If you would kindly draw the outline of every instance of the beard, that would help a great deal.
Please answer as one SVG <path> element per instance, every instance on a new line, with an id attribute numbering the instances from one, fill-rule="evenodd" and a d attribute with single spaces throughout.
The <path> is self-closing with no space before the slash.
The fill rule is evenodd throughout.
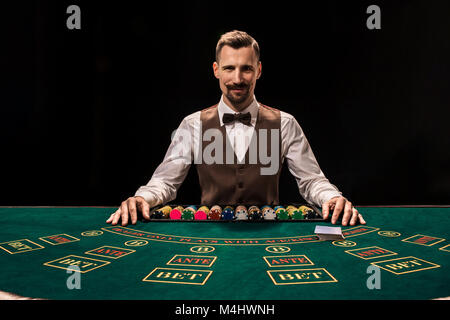
<path id="1" fill-rule="evenodd" d="M 249 86 L 250 85 L 244 84 L 242 85 L 234 85 L 226 86 L 228 90 L 226 94 L 225 95 L 231 103 L 238 105 L 244 102 L 244 101 L 248 99 L 250 93 Z M 234 89 L 243 89 L 243 91 L 238 93 L 232 93 L 234 92 L 230 91 Z"/>

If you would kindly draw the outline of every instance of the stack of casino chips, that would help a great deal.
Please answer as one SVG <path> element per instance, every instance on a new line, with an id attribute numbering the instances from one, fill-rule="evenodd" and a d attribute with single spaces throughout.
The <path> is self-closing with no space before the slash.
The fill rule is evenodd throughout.
<path id="1" fill-rule="evenodd" d="M 220 206 L 216 205 L 212 206 L 207 215 L 207 218 L 210 220 L 221 220 L 222 216 L 222 209 Z"/>
<path id="2" fill-rule="evenodd" d="M 248 220 L 248 213 L 246 207 L 242 205 L 240 205 L 236 207 L 235 216 L 236 220 Z"/>
<path id="3" fill-rule="evenodd" d="M 170 211 L 170 216 L 169 214 L 170 219 L 175 220 L 180 220 L 182 215 L 183 207 L 181 206 L 177 206 Z"/>
<path id="4" fill-rule="evenodd" d="M 301 211 L 304 218 L 305 219 L 312 219 L 316 218 L 316 214 L 314 210 L 306 206 L 300 206 L 299 209 Z"/>
<path id="5" fill-rule="evenodd" d="M 290 218 L 291 219 L 295 220 L 299 220 L 304 218 L 303 215 L 302 211 L 298 208 L 292 205 L 290 205 L 286 207 L 286 209 Z"/>
<path id="6" fill-rule="evenodd" d="M 182 211 L 182 215 L 181 216 L 182 220 L 193 220 L 196 212 L 197 212 L 197 207 L 193 205 L 187 207 Z"/>
<path id="7" fill-rule="evenodd" d="M 275 209 L 276 216 L 278 220 L 287 220 L 289 219 L 289 215 L 285 208 L 282 206 L 278 206 L 280 205 L 276 206 L 275 205 L 274 211 Z"/>
<path id="8" fill-rule="evenodd" d="M 172 209 L 170 206 L 164 206 L 160 208 L 159 209 L 154 211 L 151 217 L 151 218 L 156 219 L 165 219 L 169 218 L 170 213 Z"/>
<path id="9" fill-rule="evenodd" d="M 227 206 L 223 209 L 222 216 L 222 220 L 233 220 L 234 218 L 234 211 L 233 207 L 229 206 Z"/>
<path id="10" fill-rule="evenodd" d="M 266 205 L 261 208 L 264 221 L 265 220 L 274 220 L 276 219 L 276 215 L 275 210 L 271 207 L 267 205 Z"/>
<path id="11" fill-rule="evenodd" d="M 263 217 L 261 210 L 256 206 L 250 206 L 248 210 L 248 216 L 249 220 L 261 220 Z"/>
<path id="12" fill-rule="evenodd" d="M 201 206 L 196 212 L 194 216 L 194 219 L 197 220 L 206 220 L 209 212 L 210 211 L 208 207 L 204 206 Z"/>
<path id="13" fill-rule="evenodd" d="M 181 206 L 171 207 L 167 205 L 157 209 L 152 213 L 151 218 L 153 219 L 192 220 L 277 220 L 291 220 L 312 219 L 317 218 L 317 214 L 312 208 L 303 205 L 298 208 L 292 205 L 285 207 L 278 205 L 273 208 L 269 205 L 265 205 L 260 208 L 257 206 L 251 206 L 247 209 L 245 205 L 238 205 L 235 209 L 231 206 L 226 206 L 222 209 L 219 205 L 215 205 L 210 208 L 206 206 L 202 206 L 197 209 L 196 205 L 191 205 L 184 208 Z"/>

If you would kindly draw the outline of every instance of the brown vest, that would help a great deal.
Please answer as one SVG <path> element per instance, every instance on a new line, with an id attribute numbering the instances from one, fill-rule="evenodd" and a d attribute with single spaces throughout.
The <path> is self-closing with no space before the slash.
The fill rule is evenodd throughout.
<path id="1" fill-rule="evenodd" d="M 227 136 L 225 126 L 220 126 L 218 110 L 218 105 L 216 105 L 201 111 L 202 135 L 206 130 L 214 128 L 221 131 L 223 139 L 223 164 L 205 164 L 204 159 L 201 164 L 196 164 L 200 185 L 202 192 L 201 203 L 207 205 L 213 205 L 217 204 L 221 205 L 230 204 L 259 205 L 267 204 L 271 205 L 275 205 L 279 204 L 279 178 L 281 170 L 281 119 L 279 110 L 260 104 L 253 139 L 257 136 L 257 151 L 256 164 L 250 164 L 249 159 L 249 155 L 250 145 L 247 150 L 242 164 L 239 164 L 236 155 L 231 147 L 229 149 L 233 154 L 233 164 L 226 164 L 226 158 L 225 154 L 226 144 L 232 145 Z M 278 129 L 278 150 L 273 150 L 278 153 L 278 169 L 275 175 L 261 175 L 260 169 L 263 167 L 269 167 L 270 163 L 266 165 L 260 164 L 259 149 L 259 129 L 267 129 L 267 156 L 272 156 L 271 150 L 270 129 Z M 202 155 L 204 148 L 214 141 L 202 141 L 201 147 Z"/>

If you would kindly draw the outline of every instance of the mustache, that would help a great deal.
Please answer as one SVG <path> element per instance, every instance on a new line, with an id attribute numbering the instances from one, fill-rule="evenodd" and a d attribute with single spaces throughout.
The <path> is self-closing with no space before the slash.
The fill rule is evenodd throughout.
<path id="1" fill-rule="evenodd" d="M 244 89 L 249 87 L 250 86 L 244 83 L 243 84 L 231 85 L 226 85 L 226 86 L 229 90 L 238 89 Z"/>

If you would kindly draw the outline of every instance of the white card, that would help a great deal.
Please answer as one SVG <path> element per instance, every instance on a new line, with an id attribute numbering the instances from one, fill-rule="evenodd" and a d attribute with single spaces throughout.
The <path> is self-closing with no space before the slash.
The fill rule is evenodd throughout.
<path id="1" fill-rule="evenodd" d="M 318 235 L 319 239 L 322 240 L 343 240 L 344 238 L 343 234 L 342 233 L 341 227 L 334 227 L 320 226 L 316 226 L 315 230 L 315 234 Z"/>

